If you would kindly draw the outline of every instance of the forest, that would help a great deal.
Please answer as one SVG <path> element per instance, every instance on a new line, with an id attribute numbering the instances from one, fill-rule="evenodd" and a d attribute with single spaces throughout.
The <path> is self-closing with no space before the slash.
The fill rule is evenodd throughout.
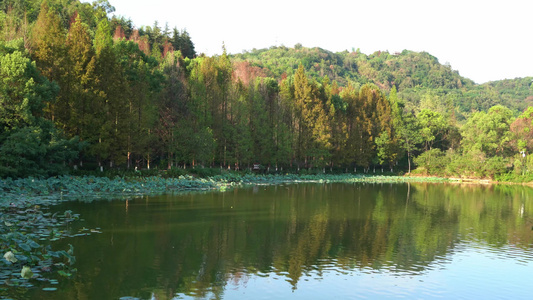
<path id="1" fill-rule="evenodd" d="M 76 0 L 4 0 L 0 5 L 0 177 L 45 177 L 93 170 L 155 170 L 172 174 L 200 168 L 227 169 L 245 171 L 260 163 L 263 172 L 354 172 L 363 173 L 388 172 L 533 182 L 533 77 L 510 79 L 480 84 L 463 77 L 448 64 L 442 64 L 430 53 L 405 50 L 400 53 L 377 52 L 367 55 L 355 49 L 337 53 L 318 48 L 274 46 L 269 49 L 255 49 L 239 54 L 228 54 L 222 44 L 223 54 L 210 56 L 196 52 L 192 39 L 187 30 L 158 25 L 136 27 L 128 18 L 113 16 L 114 8 L 107 0 L 99 0 L 89 3 Z"/>

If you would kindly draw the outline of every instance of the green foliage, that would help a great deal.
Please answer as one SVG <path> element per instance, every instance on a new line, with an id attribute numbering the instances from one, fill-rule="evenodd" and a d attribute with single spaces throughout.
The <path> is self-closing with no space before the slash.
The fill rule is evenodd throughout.
<path id="1" fill-rule="evenodd" d="M 483 167 L 484 175 L 486 177 L 493 178 L 493 179 L 500 175 L 505 173 L 507 172 L 509 163 L 508 160 L 502 157 L 498 156 L 494 156 L 494 157 L 489 158 L 485 163 Z"/>
<path id="2" fill-rule="evenodd" d="M 416 171 L 425 175 L 446 175 L 446 167 L 450 162 L 450 158 L 445 155 L 447 154 L 438 148 L 433 148 L 421 154 L 414 159 L 415 164 L 421 167 Z"/>
<path id="3" fill-rule="evenodd" d="M 178 31 L 176 27 L 173 30 L 173 34 L 171 39 L 171 43 L 173 47 L 176 51 L 180 51 L 184 58 L 193 59 L 196 55 L 194 45 L 189 34 L 185 29 Z"/>
<path id="4" fill-rule="evenodd" d="M 35 70 L 35 65 L 31 63 L 29 58 L 22 52 L 18 51 L 14 51 L 0 56 L 0 78 L 2 78 L 0 85 L 0 132 L 3 132 L 36 123 L 33 114 L 39 112 L 42 108 L 42 102 L 36 97 L 35 93 L 37 88 L 34 76 L 30 73 Z"/>
<path id="5" fill-rule="evenodd" d="M 420 126 L 420 134 L 426 151 L 433 149 L 434 146 L 438 146 L 442 147 L 448 126 L 444 117 L 442 114 L 432 111 L 428 109 L 423 109 L 417 116 L 418 121 Z"/>
<path id="6" fill-rule="evenodd" d="M 473 83 L 468 80 L 460 77 L 458 73 L 452 70 L 450 66 L 441 66 L 436 58 L 425 52 L 420 53 L 405 51 L 392 55 L 387 52 L 378 51 L 370 55 L 366 55 L 359 52 L 344 52 L 334 53 L 318 48 L 306 48 L 301 47 L 289 48 L 283 46 L 251 51 L 235 55 L 235 59 L 250 61 L 268 70 L 272 76 L 279 77 L 284 73 L 291 75 L 301 61 L 309 75 L 316 79 L 326 76 L 338 80 L 344 87 L 350 80 L 357 81 L 362 84 L 372 82 L 383 88 L 388 89 L 395 85 L 401 90 L 420 86 L 435 88 L 439 87 L 456 88 Z"/>
<path id="7" fill-rule="evenodd" d="M 433 149 L 420 154 L 414 161 L 421 167 L 415 171 L 426 175 L 441 176 L 445 176 L 473 178 L 488 178 L 492 179 L 499 178 L 503 174 L 507 173 L 509 169 L 509 160 L 500 156 L 493 156 L 488 159 L 482 151 L 472 151 L 465 154 L 449 150 L 445 153 L 438 149 Z"/>
<path id="8" fill-rule="evenodd" d="M 0 177 L 48 176 L 58 174 L 65 171 L 64 165 L 77 157 L 79 146 L 75 138 L 67 142 L 60 134 L 53 126 L 51 122 L 42 118 L 42 111 L 45 104 L 52 102 L 57 90 L 55 86 L 38 74 L 34 63 L 30 61 L 26 52 L 21 49 L 21 42 L 13 42 L 5 44 L 0 42 L 0 60 L 1 64 L 0 71 L 1 76 L 0 89 Z"/>
<path id="9" fill-rule="evenodd" d="M 64 164 L 76 159 L 79 151 L 79 143 L 76 138 L 68 141 L 64 139 L 52 128 L 28 126 L 17 130 L 11 131 L 10 134 L 0 146 L 0 177 L 50 176 L 65 173 L 67 169 Z"/>
<path id="10" fill-rule="evenodd" d="M 196 55 L 192 41 L 187 31 L 160 27 L 157 23 L 135 29 L 131 21 L 122 17 L 107 17 L 114 9 L 107 0 L 85 3 L 74 1 L 37 1 L 11 2 L 0 7 L 0 52 L 2 80 L 0 84 L 0 148 L 3 152 L 1 176 L 49 175 L 63 173 L 71 166 L 90 173 L 103 168 L 110 175 L 145 170 L 134 174 L 159 174 L 152 166 L 173 170 L 178 166 L 192 170 L 211 167 L 244 171 L 257 162 L 269 170 L 292 169 L 296 172 L 323 172 L 327 169 L 365 171 L 386 166 L 392 171 L 396 166 L 410 170 L 412 157 L 417 156 L 424 172 L 443 174 L 469 173 L 473 176 L 495 176 L 514 164 L 504 162 L 516 153 L 531 153 L 531 114 L 526 109 L 533 98 L 529 79 L 519 79 L 476 85 L 428 53 L 407 51 L 393 54 L 379 51 L 367 56 L 358 51 L 334 53 L 318 48 L 307 48 L 299 44 L 293 48 L 275 47 L 229 56 L 224 48 L 221 56 Z M 519 160 L 515 163 L 515 172 L 523 172 L 525 164 Z M 19 145 L 25 145 L 30 151 L 24 154 Z M 490 161 L 492 167 L 488 171 L 482 167 Z M 520 118 L 513 119 L 519 111 L 525 111 Z M 30 17 L 22 23 L 25 11 Z M 86 146 L 81 150 L 77 138 Z M 451 164 L 447 169 L 442 166 L 447 161 Z"/>
<path id="11" fill-rule="evenodd" d="M 360 85 L 371 82 L 377 85 L 382 89 L 389 92 L 395 86 L 398 90 L 398 95 L 406 101 L 406 106 L 412 109 L 426 108 L 437 111 L 442 114 L 448 102 L 452 101 L 458 112 L 457 118 L 465 118 L 473 110 L 486 111 L 491 107 L 498 104 L 505 105 L 515 111 L 522 111 L 533 104 L 533 91 L 530 87 L 531 83 L 531 77 L 485 83 L 477 86 L 473 81 L 462 77 L 448 65 L 443 65 L 433 56 L 425 52 L 419 53 L 405 50 L 400 53 L 392 54 L 380 51 L 368 55 L 358 52 L 345 52 L 334 53 L 318 48 L 288 48 L 283 46 L 267 49 L 261 49 L 234 55 L 236 61 L 248 61 L 266 70 L 268 75 L 279 79 L 283 74 L 292 75 L 301 61 L 306 71 L 312 78 L 317 80 L 325 76 L 335 79 L 343 88 L 356 81 Z M 422 102 L 431 103 L 430 107 L 421 106 Z M 450 114 L 456 114 L 452 106 Z"/>
<path id="12" fill-rule="evenodd" d="M 34 279 L 34 274 L 38 274 L 39 280 L 52 282 L 57 280 L 48 278 L 57 271 L 60 275 L 64 272 L 74 273 L 76 269 L 71 267 L 75 262 L 74 250 L 71 244 L 69 250 L 53 251 L 49 243 L 64 238 L 74 236 L 67 225 L 80 217 L 68 210 L 63 213 L 58 212 L 54 214 L 48 212 L 50 202 L 45 202 L 42 198 L 31 201 L 27 199 L 21 199 L 19 193 L 16 200 L 10 199 L 10 203 L 1 202 L 2 223 L 0 227 L 0 248 L 5 252 L 0 263 L 3 271 L 10 271 L 3 274 L 4 284 L 26 287 L 32 287 L 28 280 Z M 2 195 L 3 200 L 10 197 L 9 193 L 4 193 L 9 189 L 3 188 Z M 11 182 L 11 191 L 15 190 L 20 182 Z M 45 270 L 50 272 L 41 272 Z"/>
<path id="13" fill-rule="evenodd" d="M 507 108 L 499 105 L 490 108 L 488 112 L 479 112 L 472 114 L 464 127 L 463 133 L 462 146 L 465 151 L 471 151 L 475 150 L 483 152 L 486 156 L 499 155 L 504 155 L 508 153 L 510 138 L 510 127 L 512 112 Z"/>

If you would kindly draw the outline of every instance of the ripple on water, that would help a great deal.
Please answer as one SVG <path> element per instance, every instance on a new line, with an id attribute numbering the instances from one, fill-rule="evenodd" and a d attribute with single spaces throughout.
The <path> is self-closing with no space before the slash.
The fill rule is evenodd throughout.
<path id="1" fill-rule="evenodd" d="M 378 268 L 371 266 L 356 266 L 348 267 L 334 259 L 321 259 L 301 272 L 299 278 L 292 277 L 289 272 L 279 271 L 268 273 L 260 273 L 253 275 L 246 288 L 241 287 L 236 290 L 247 298 L 268 299 L 279 299 L 289 297 L 293 299 L 355 299 L 429 298 L 486 299 L 501 298 L 528 299 L 533 291 L 529 284 L 528 280 L 533 272 L 533 259 L 532 250 L 510 245 L 495 247 L 484 243 L 466 242 L 457 244 L 448 253 L 436 255 L 434 260 L 425 262 L 415 262 L 400 266 L 391 261 L 385 262 Z M 226 294 L 227 299 L 240 298 L 231 296 Z"/>

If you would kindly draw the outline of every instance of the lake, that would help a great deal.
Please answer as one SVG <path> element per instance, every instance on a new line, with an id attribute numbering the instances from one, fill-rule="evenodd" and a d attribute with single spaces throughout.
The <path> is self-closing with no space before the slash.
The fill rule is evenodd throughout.
<path id="1" fill-rule="evenodd" d="M 59 211 L 68 209 L 80 214 L 82 219 L 68 229 L 73 233 L 92 233 L 87 236 L 70 237 L 53 243 L 53 249 L 66 249 L 73 244 L 77 273 L 72 279 L 60 278 L 55 291 L 42 291 L 51 284 L 39 284 L 30 290 L 10 288 L 9 295 L 16 299 L 320 299 L 396 298 L 530 299 L 533 292 L 533 188 L 517 186 L 406 183 L 390 184 L 330 184 L 307 183 L 285 185 L 244 187 L 225 192 L 199 192 L 176 195 L 153 196 L 123 200 L 76 201 L 63 203 L 52 208 Z"/>

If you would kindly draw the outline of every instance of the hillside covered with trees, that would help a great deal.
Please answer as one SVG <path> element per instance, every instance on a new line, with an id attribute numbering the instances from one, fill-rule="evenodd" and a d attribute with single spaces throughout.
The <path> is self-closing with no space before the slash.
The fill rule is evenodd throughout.
<path id="1" fill-rule="evenodd" d="M 293 48 L 275 46 L 268 49 L 254 50 L 233 56 L 236 61 L 245 61 L 262 70 L 266 76 L 277 78 L 293 75 L 299 64 L 303 65 L 308 75 L 318 81 L 325 76 L 335 81 L 343 87 L 349 84 L 362 86 L 367 83 L 373 83 L 388 95 L 393 86 L 397 88 L 399 97 L 411 108 L 417 110 L 431 105 L 433 110 L 443 103 L 450 102 L 450 106 L 465 120 L 472 111 L 487 111 L 490 107 L 500 104 L 510 108 L 516 115 L 533 105 L 533 91 L 531 87 L 533 77 L 497 81 L 479 85 L 467 78 L 461 77 L 457 71 L 453 70 L 449 64 L 440 64 L 437 58 L 426 52 L 416 52 L 405 50 L 400 53 L 392 54 L 380 51 L 367 55 L 357 50 L 335 53 L 319 48 L 307 48 L 297 45 Z"/>
<path id="2" fill-rule="evenodd" d="M 378 52 L 368 55 L 356 51 L 333 53 L 319 48 L 275 47 L 238 54 L 205 55 L 196 53 L 192 40 L 186 30 L 162 28 L 157 24 L 137 28 L 126 18 L 111 17 L 112 5 L 106 0 L 83 3 L 76 0 L 7 0 L 0 5 L 0 177 L 51 176 L 79 169 L 156 169 L 171 170 L 201 166 L 243 170 L 258 162 L 271 172 L 284 170 L 373 172 L 378 169 L 411 171 L 416 165 L 418 173 L 457 176 L 510 178 L 529 181 L 533 175 L 533 94 L 532 77 L 476 84 L 428 53 L 407 51 L 399 53 Z"/>

